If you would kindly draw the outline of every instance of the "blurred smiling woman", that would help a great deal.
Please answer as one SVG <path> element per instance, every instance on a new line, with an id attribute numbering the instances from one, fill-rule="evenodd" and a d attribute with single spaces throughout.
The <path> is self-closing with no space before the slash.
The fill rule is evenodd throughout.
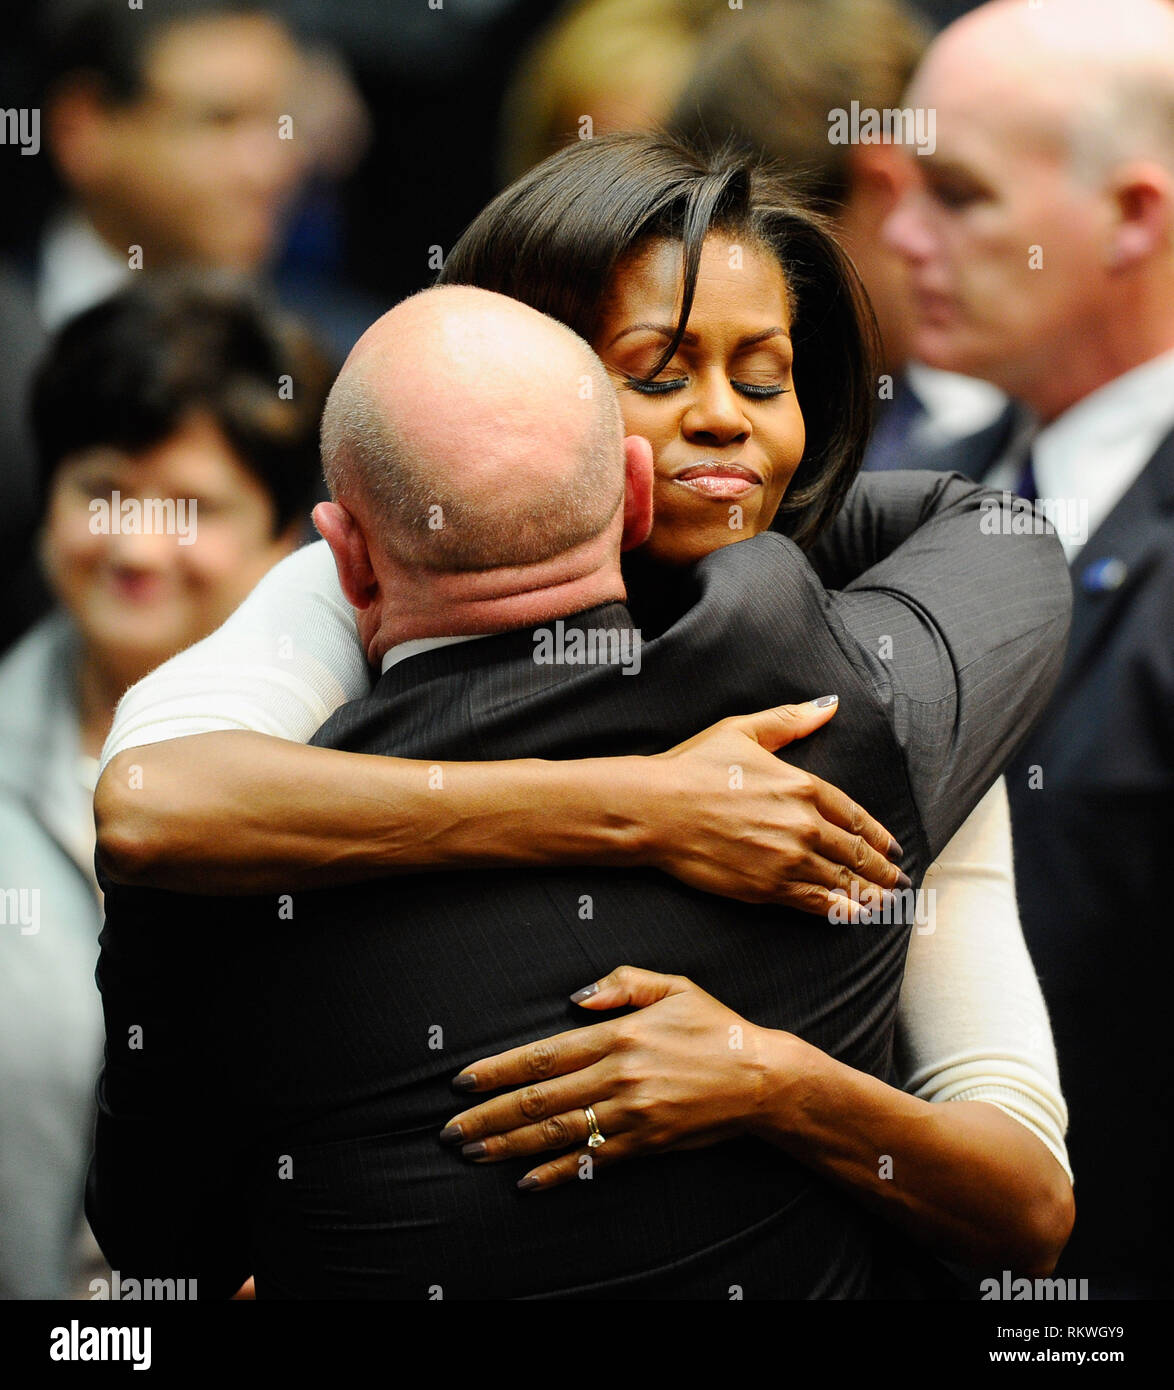
<path id="1" fill-rule="evenodd" d="M 93 793 L 98 756 L 118 699 L 131 683 L 223 622 L 267 570 L 295 548 L 318 477 L 317 426 L 329 378 L 325 360 L 300 327 L 278 320 L 230 284 L 184 279 L 143 282 L 74 319 L 55 340 L 35 382 L 32 409 L 44 504 L 41 539 L 44 570 L 59 605 L 0 664 L 0 887 L 21 886 L 38 909 L 36 922 L 0 936 L 0 1297 L 49 1298 L 67 1295 L 79 1225 L 102 1033 L 100 1003 L 93 978 L 102 908 L 94 871 Z M 291 400 L 278 398 L 283 373 L 295 384 Z"/>

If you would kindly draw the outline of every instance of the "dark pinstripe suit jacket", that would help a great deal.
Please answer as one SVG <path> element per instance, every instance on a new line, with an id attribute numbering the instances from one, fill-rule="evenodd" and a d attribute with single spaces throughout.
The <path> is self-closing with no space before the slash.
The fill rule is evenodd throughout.
<path id="1" fill-rule="evenodd" d="M 259 1295 L 444 1297 L 730 1297 L 862 1297 L 873 1272 L 875 1229 L 853 1203 L 774 1150 L 750 1139 L 631 1163 L 529 1202 L 513 1190 L 523 1164 L 474 1169 L 438 1146 L 436 1134 L 455 1107 L 449 1079 L 476 1058 L 576 1024 L 567 994 L 622 962 L 686 974 L 753 1021 L 797 1033 L 851 1065 L 887 1080 L 907 926 L 839 927 L 793 912 L 716 900 L 651 871 L 573 870 L 428 874 L 294 896 L 292 920 L 280 920 L 274 898 L 214 900 L 112 889 L 100 963 L 109 1038 L 90 1213 L 109 1257 L 122 1270 L 197 1272 L 210 1293 L 255 1271 Z M 718 551 L 682 578 L 677 617 L 643 646 L 639 676 L 614 667 L 537 664 L 532 630 L 432 650 L 389 669 L 369 697 L 338 711 L 315 740 L 333 747 L 437 760 L 659 751 L 725 714 L 835 691 L 842 699 L 835 721 L 786 755 L 859 799 L 902 840 L 914 881 L 986 790 L 1046 699 L 1059 666 L 1069 607 L 1063 558 L 1053 538 L 983 534 L 980 490 L 937 474 L 874 477 L 819 555 L 830 574 L 885 555 L 864 578 L 830 595 L 792 543 L 770 534 Z M 584 629 L 630 630 L 628 610 L 615 603 L 577 617 Z M 166 1186 L 152 1172 L 161 1150 L 168 1154 Z M 123 1045 L 134 1022 L 151 1045 Z M 177 1172 L 186 1210 L 176 1213 Z"/>

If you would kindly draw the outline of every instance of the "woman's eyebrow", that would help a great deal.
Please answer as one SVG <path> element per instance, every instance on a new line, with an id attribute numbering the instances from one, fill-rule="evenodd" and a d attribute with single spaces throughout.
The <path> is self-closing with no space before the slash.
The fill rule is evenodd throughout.
<path id="1" fill-rule="evenodd" d="M 675 333 L 675 326 L 645 322 L 640 322 L 622 330 L 605 345 L 608 349 L 622 338 L 638 331 L 650 331 L 671 340 Z M 776 336 L 783 336 L 789 339 L 789 330 L 780 326 L 774 326 L 744 337 L 739 340 L 737 346 L 741 348 L 752 346 Z M 683 344 L 691 346 L 697 343 L 697 335 L 686 330 L 681 339 Z"/>
<path id="2" fill-rule="evenodd" d="M 789 330 L 780 326 L 775 326 L 745 337 L 739 340 L 738 347 L 742 348 L 752 346 L 777 336 L 785 337 L 790 343 L 790 335 Z"/>
<path id="3" fill-rule="evenodd" d="M 652 331 L 670 340 L 675 334 L 675 326 L 648 322 L 639 322 L 620 331 L 605 347 L 609 348 L 622 338 L 638 331 Z M 698 336 L 694 333 L 686 331 L 682 336 L 682 342 L 691 345 L 696 343 Z"/>

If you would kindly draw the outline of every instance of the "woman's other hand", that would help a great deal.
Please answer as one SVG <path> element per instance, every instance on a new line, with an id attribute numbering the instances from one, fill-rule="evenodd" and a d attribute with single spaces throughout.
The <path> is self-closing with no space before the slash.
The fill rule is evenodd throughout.
<path id="1" fill-rule="evenodd" d="M 456 1090 L 486 1092 L 519 1087 L 455 1116 L 441 1134 L 442 1143 L 459 1144 L 466 1158 L 487 1163 L 573 1147 L 575 1151 L 536 1167 L 517 1184 L 524 1190 L 546 1190 L 577 1176 L 590 1133 L 585 1108 L 591 1106 L 605 1142 L 590 1151 L 594 1164 L 604 1165 L 649 1152 L 702 1147 L 748 1132 L 777 1077 L 764 1061 L 764 1032 L 685 978 L 624 966 L 571 998 L 585 1008 L 603 1011 L 634 1005 L 634 1014 L 561 1034 L 474 1063 L 454 1080 Z"/>

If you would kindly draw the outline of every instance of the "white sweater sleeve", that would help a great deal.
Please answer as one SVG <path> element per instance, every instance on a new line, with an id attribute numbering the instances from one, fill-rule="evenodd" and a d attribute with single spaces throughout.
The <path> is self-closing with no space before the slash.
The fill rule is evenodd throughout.
<path id="1" fill-rule="evenodd" d="M 1014 887 L 1009 807 L 1004 780 L 1000 778 L 932 865 L 923 883 L 924 902 L 911 938 L 897 1018 L 896 1058 L 900 1087 L 927 1101 L 982 1100 L 996 1105 L 1039 1137 L 1072 1178 L 1064 1138 L 1069 1116 L 1060 1089 L 1056 1057 L 1045 1003 L 1022 935 Z"/>
<path id="2" fill-rule="evenodd" d="M 350 607 L 340 589 L 331 551 L 323 540 L 298 550 L 274 567 L 219 629 L 158 667 L 123 696 L 102 753 L 102 767 L 117 753 L 129 748 L 193 734 L 234 729 L 250 730 L 306 743 L 335 708 L 370 691 L 371 678 Z"/>

